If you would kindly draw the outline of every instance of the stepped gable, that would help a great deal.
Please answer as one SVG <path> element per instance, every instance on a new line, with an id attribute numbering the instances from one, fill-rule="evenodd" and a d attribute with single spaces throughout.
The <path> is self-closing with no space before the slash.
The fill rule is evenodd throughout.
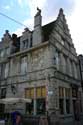
<path id="1" fill-rule="evenodd" d="M 70 31 L 68 27 L 68 26 L 65 16 L 63 12 L 63 10 L 64 9 L 60 8 L 58 16 L 56 20 L 43 26 L 42 27 L 43 37 L 44 37 L 43 41 L 47 41 L 49 38 L 50 33 L 51 34 L 54 29 L 58 30 L 58 33 L 60 28 L 63 32 L 63 36 L 65 40 L 66 38 L 66 37 L 70 39 L 69 42 L 72 46 L 73 45 L 71 36 Z M 62 35 L 62 34 L 61 33 L 61 35 Z"/>
<path id="2" fill-rule="evenodd" d="M 63 38 L 69 42 L 69 44 L 73 45 L 71 36 L 70 31 L 68 27 L 68 26 L 64 13 L 62 8 L 60 8 L 58 16 L 56 20 L 56 26 L 55 27 L 57 31 L 58 29 L 59 33 L 60 33 L 60 32 L 61 29 L 63 33 L 64 34 L 59 34 L 62 35 Z M 60 30 L 59 30 L 59 29 L 60 29 Z"/>
<path id="3" fill-rule="evenodd" d="M 7 42 L 9 42 L 11 39 L 11 35 L 10 35 L 8 30 L 6 30 L 4 35 L 2 39 L 2 41 Z"/>
<path id="4" fill-rule="evenodd" d="M 0 42 L 0 49 L 4 48 L 4 47 L 8 46 L 11 41 L 11 35 L 10 35 L 8 30 L 6 30 Z"/>

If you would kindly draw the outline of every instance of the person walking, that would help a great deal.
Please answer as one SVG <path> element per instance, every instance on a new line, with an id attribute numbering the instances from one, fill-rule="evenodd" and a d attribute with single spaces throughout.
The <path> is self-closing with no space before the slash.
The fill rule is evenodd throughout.
<path id="1" fill-rule="evenodd" d="M 48 125 L 48 120 L 46 116 L 41 116 L 39 121 L 39 125 Z"/>
<path id="2" fill-rule="evenodd" d="M 22 119 L 20 115 L 17 115 L 16 118 L 16 125 L 22 125 Z"/>
<path id="3" fill-rule="evenodd" d="M 75 125 L 81 125 L 80 120 L 81 122 L 80 115 L 80 103 L 78 99 L 77 99 L 75 103 Z"/>

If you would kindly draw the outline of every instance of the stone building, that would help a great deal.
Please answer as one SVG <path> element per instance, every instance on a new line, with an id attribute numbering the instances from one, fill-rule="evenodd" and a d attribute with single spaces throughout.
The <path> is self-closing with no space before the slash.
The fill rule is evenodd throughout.
<path id="1" fill-rule="evenodd" d="M 83 55 L 80 55 L 78 56 L 79 60 L 80 70 L 81 82 L 82 90 L 83 88 Z"/>
<path id="2" fill-rule="evenodd" d="M 75 102 L 78 98 L 80 102 L 80 108 L 81 106 L 81 87 L 80 80 L 79 63 L 75 48 L 66 22 L 65 16 L 63 12 L 63 9 L 60 9 L 59 12 L 58 16 L 56 20 L 50 23 L 43 26 L 42 27 L 42 23 L 41 10 L 38 9 L 38 11 L 34 18 L 34 29 L 35 30 L 31 31 L 27 28 L 26 27 L 23 33 L 19 38 L 16 34 L 10 35 L 8 31 L 6 31 L 0 43 L 0 98 L 16 97 L 20 97 L 29 98 L 32 100 L 32 104 L 25 104 L 23 103 L 12 106 L 11 107 L 12 110 L 16 109 L 22 112 L 23 113 L 33 114 L 35 115 L 40 114 L 44 114 L 47 112 L 51 115 L 54 113 L 59 116 L 63 123 L 64 122 L 69 122 L 73 121 L 75 112 Z M 10 106 L 6 105 L 5 106 L 1 105 L 0 111 L 9 112 L 9 110 Z"/>

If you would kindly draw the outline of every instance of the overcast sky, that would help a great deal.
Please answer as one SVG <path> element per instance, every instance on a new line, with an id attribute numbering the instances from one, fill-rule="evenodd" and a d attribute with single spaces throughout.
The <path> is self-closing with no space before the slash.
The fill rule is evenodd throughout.
<path id="1" fill-rule="evenodd" d="M 50 22 L 54 20 L 56 20 L 57 16 L 58 16 L 59 8 L 63 8 L 64 9 L 64 13 L 66 16 L 67 22 L 69 26 L 70 31 L 76 50 L 78 54 L 83 54 L 83 48 L 82 44 L 83 40 L 82 34 L 83 22 L 83 13 L 82 15 L 83 9 L 83 0 L 3 0 L 1 1 L 0 2 L 0 13 L 6 14 L 8 16 L 26 25 L 29 29 L 33 29 L 34 15 L 36 14 L 37 10 L 36 11 L 37 5 L 42 11 L 42 23 L 43 25 Z M 1 15 L 0 16 L 0 38 L 2 38 L 5 31 L 7 29 L 9 30 L 11 34 L 14 33 L 18 33 L 16 34 L 20 35 L 22 31 L 23 32 L 24 27 L 6 18 Z"/>

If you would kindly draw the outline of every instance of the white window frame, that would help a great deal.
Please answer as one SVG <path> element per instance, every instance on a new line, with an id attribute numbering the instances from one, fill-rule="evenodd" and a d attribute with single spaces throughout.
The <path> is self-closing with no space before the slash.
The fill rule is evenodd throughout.
<path id="1" fill-rule="evenodd" d="M 9 62 L 5 64 L 4 75 L 5 78 L 7 78 L 9 74 Z"/>
<path id="2" fill-rule="evenodd" d="M 22 56 L 21 61 L 20 68 L 21 74 L 26 74 L 27 72 L 27 56 L 23 57 Z"/>

